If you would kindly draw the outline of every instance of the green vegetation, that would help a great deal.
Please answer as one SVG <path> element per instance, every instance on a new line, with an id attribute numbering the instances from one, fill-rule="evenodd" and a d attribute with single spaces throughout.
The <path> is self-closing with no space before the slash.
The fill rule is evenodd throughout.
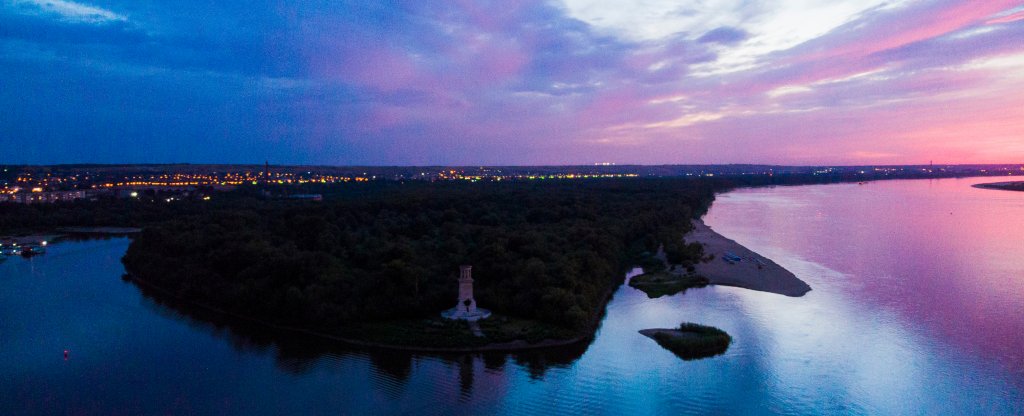
<path id="1" fill-rule="evenodd" d="M 650 336 L 663 347 L 671 351 L 679 357 L 685 360 L 700 359 L 722 354 L 728 349 L 732 339 L 726 332 L 714 327 L 684 322 L 676 330 L 644 330 L 649 332 L 644 334 Z"/>
<path id="2" fill-rule="evenodd" d="M 642 291 L 647 294 L 649 298 L 656 298 L 667 295 L 670 296 L 687 290 L 691 288 L 698 288 L 706 286 L 709 282 L 708 278 L 690 273 L 675 273 L 663 271 L 661 272 L 647 273 L 632 277 L 629 282 L 630 286 Z"/>
<path id="3" fill-rule="evenodd" d="M 72 202 L 34 204 L 0 203 L 0 235 L 29 234 L 35 232 L 50 233 L 61 227 L 71 226 L 76 227 L 106 226 L 137 227 L 162 221 L 170 217 L 196 215 L 223 204 L 200 203 L 189 201 L 183 201 L 174 203 L 143 201 L 132 199 L 111 199 L 96 201 L 81 200 Z"/>
<path id="4" fill-rule="evenodd" d="M 123 260 L 128 272 L 179 297 L 271 323 L 378 342 L 402 343 L 407 337 L 422 346 L 467 345 L 515 340 L 566 339 L 590 335 L 608 295 L 622 282 L 624 271 L 642 257 L 641 253 L 674 244 L 691 228 L 690 219 L 709 205 L 714 195 L 710 184 L 694 179 L 646 179 L 532 183 L 390 183 L 360 187 L 347 185 L 325 195 L 325 202 L 262 200 L 239 193 L 222 197 L 232 203 L 181 202 L 185 208 L 162 221 L 136 220 L 127 225 L 145 225 L 145 231 L 135 237 Z M 486 340 L 467 338 L 462 326 L 435 325 L 437 313 L 453 306 L 457 295 L 456 277 L 459 264 L 472 264 L 478 305 L 507 318 L 480 321 Z M 683 255 L 683 264 L 699 261 Z"/>

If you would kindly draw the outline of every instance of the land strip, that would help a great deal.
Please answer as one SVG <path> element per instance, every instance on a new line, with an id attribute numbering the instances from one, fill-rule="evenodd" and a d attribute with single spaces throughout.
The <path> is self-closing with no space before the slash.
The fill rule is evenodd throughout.
<path id="1" fill-rule="evenodd" d="M 711 284 L 732 286 L 796 297 L 802 296 L 812 289 L 809 285 L 784 268 L 767 258 L 714 231 L 700 220 L 693 220 L 693 230 L 686 237 L 687 241 L 702 243 L 705 255 L 714 255 L 713 261 L 696 264 L 696 273 L 707 278 Z"/>

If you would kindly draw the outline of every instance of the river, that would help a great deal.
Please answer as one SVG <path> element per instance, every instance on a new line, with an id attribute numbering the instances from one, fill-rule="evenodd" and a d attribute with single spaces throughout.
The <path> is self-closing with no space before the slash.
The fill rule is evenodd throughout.
<path id="1" fill-rule="evenodd" d="M 159 301 L 122 279 L 120 259 L 130 242 L 125 238 L 61 242 L 33 259 L 8 258 L 0 267 L 0 414 L 609 414 L 1024 414 L 1024 193 L 971 188 L 998 178 L 962 179 L 878 181 L 869 183 L 742 189 L 719 195 L 704 221 L 715 230 L 788 268 L 814 289 L 800 299 L 730 287 L 708 287 L 654 300 L 624 284 L 615 294 L 595 339 L 587 346 L 541 353 L 429 355 L 354 350 L 241 325 Z M 718 326 L 735 339 L 725 355 L 684 362 L 636 331 L 644 328 L 674 326 L 683 320 Z"/>

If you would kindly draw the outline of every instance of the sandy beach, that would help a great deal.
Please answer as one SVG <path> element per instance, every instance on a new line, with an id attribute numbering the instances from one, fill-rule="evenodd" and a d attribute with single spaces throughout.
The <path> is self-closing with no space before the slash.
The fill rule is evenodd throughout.
<path id="1" fill-rule="evenodd" d="M 1024 191 L 1024 181 L 1011 181 L 1009 182 L 1002 182 L 988 183 L 978 184 L 972 185 L 973 187 L 983 189 L 1005 190 L 1012 191 Z"/>
<path id="2" fill-rule="evenodd" d="M 700 220 L 693 220 L 694 230 L 685 236 L 686 242 L 701 242 L 704 246 L 705 254 L 714 254 L 714 259 L 707 263 L 701 263 L 696 266 L 697 273 L 709 279 L 711 284 L 733 286 L 797 297 L 802 296 L 811 290 L 810 286 L 776 263 L 717 233 Z M 728 252 L 741 259 L 731 263 L 724 260 Z"/>

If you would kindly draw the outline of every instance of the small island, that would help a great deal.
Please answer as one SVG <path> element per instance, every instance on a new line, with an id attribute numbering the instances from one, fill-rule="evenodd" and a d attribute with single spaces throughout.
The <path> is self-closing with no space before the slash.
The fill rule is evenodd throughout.
<path id="1" fill-rule="evenodd" d="M 732 339 L 726 332 L 718 328 L 685 322 L 677 328 L 671 329 L 646 329 L 638 332 L 655 340 L 658 344 L 672 352 L 683 360 L 692 360 L 711 357 L 722 354 L 728 349 Z"/>
<path id="2" fill-rule="evenodd" d="M 1024 191 L 1024 181 L 1012 181 L 1008 182 L 1001 182 L 978 184 L 973 185 L 973 187 L 983 189 L 1005 190 L 1010 191 Z"/>

